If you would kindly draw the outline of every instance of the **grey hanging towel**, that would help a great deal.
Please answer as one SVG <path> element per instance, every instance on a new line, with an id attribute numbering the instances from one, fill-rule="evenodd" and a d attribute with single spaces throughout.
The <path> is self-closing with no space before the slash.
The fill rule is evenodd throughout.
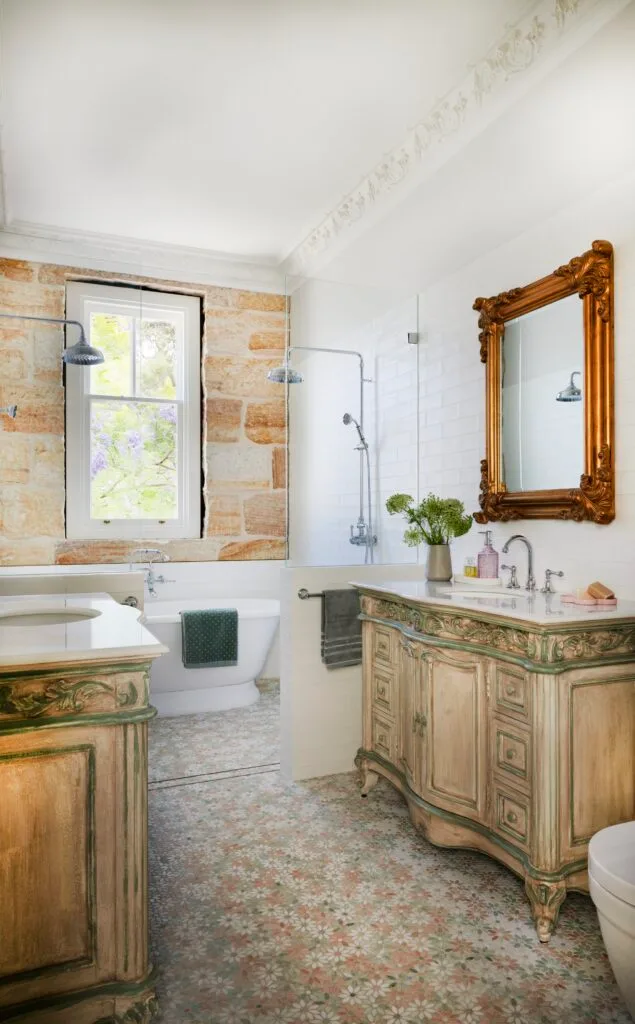
<path id="1" fill-rule="evenodd" d="M 361 664 L 362 658 L 362 634 L 360 616 L 360 600 L 358 591 L 351 588 L 335 590 L 324 590 L 322 597 L 321 660 L 330 669 Z"/>

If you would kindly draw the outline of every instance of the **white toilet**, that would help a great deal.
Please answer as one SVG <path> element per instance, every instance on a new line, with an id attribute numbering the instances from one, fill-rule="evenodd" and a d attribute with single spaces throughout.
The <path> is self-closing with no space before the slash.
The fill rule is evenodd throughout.
<path id="1" fill-rule="evenodd" d="M 605 946 L 617 983 L 631 1016 L 635 1019 L 635 820 L 606 828 L 594 835 L 589 843 L 588 866 L 590 894 L 596 907 Z"/>

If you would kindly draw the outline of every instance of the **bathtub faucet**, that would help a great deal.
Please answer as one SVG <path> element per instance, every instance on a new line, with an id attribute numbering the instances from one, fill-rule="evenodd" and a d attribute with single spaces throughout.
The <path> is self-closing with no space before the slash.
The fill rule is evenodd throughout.
<path id="1" fill-rule="evenodd" d="M 138 561 L 144 565 L 145 580 L 148 590 L 149 596 L 154 597 L 158 596 L 155 588 L 155 584 L 160 583 L 170 583 L 176 581 L 167 579 L 161 574 L 156 575 L 153 569 L 153 565 L 156 561 L 165 562 L 169 561 L 169 555 L 159 549 L 145 548 L 139 548 L 131 552 L 129 566 L 132 571 L 135 560 L 135 556 L 140 556 Z"/>

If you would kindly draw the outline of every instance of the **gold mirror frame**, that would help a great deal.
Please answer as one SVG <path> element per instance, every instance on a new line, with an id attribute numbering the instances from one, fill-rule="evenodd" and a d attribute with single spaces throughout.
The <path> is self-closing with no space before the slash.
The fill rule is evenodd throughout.
<path id="1" fill-rule="evenodd" d="M 472 307 L 480 313 L 478 321 L 481 359 L 486 365 L 486 458 L 481 461 L 480 512 L 473 514 L 478 523 L 529 518 L 575 520 L 590 520 L 604 525 L 615 518 L 614 437 L 613 264 L 613 247 L 608 241 L 596 240 L 589 250 L 557 269 L 550 275 L 527 286 L 510 290 L 490 298 L 477 298 Z M 583 301 L 585 392 L 584 423 L 584 469 L 579 488 L 508 492 L 501 476 L 501 343 L 505 322 L 577 293 Z"/>

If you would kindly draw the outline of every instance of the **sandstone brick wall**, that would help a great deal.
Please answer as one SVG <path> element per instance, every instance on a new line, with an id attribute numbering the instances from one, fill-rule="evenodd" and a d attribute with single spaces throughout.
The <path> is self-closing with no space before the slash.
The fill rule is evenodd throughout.
<path id="1" fill-rule="evenodd" d="M 84 270 L 80 268 L 0 259 L 0 311 L 58 317 L 65 315 L 65 285 L 68 280 L 98 280 L 107 283 L 135 283 L 159 290 L 200 295 L 204 317 L 202 373 L 204 418 L 203 453 L 205 519 L 202 539 L 166 541 L 160 544 L 173 560 L 206 560 L 283 559 L 286 553 L 286 416 L 283 388 L 266 380 L 267 370 L 279 364 L 284 346 L 285 296 Z M 17 419 L 0 416 L 0 565 L 58 564 L 126 561 L 130 550 L 150 540 L 67 541 L 65 537 L 64 396 L 62 368 L 63 329 L 57 326 L 0 319 L 0 406 L 18 404 Z"/>

